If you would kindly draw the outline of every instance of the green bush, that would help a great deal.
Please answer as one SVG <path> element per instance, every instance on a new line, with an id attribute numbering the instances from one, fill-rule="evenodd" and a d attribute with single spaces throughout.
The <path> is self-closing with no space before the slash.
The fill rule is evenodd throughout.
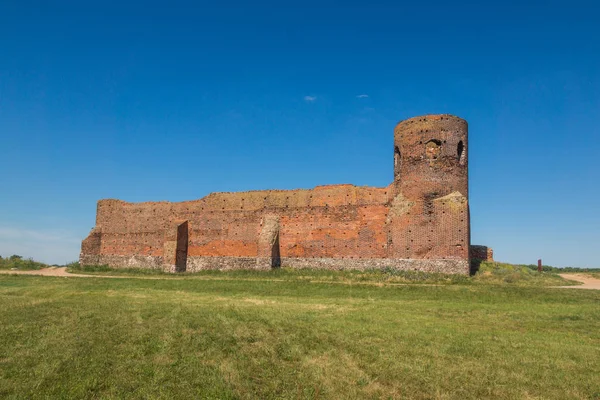
<path id="1" fill-rule="evenodd" d="M 18 255 L 12 255 L 11 257 L 5 258 L 0 257 L 0 269 L 30 270 L 37 270 L 48 267 L 47 264 L 35 261 L 31 258 L 27 259 L 23 259 L 23 257 Z"/>

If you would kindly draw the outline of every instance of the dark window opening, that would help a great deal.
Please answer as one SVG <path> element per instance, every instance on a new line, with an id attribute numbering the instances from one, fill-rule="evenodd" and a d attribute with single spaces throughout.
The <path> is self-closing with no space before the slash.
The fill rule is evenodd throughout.
<path id="1" fill-rule="evenodd" d="M 400 171 L 401 161 L 401 153 L 398 146 L 395 146 L 394 151 L 394 167 L 395 175 L 398 175 Z"/>
<path id="2" fill-rule="evenodd" d="M 177 226 L 176 245 L 175 264 L 176 268 L 176 272 L 185 272 L 186 268 L 188 252 L 188 222 L 186 221 Z"/>
<path id="3" fill-rule="evenodd" d="M 439 140 L 433 139 L 426 143 L 426 157 L 431 160 L 436 160 L 441 154 L 441 143 Z"/>
<path id="4" fill-rule="evenodd" d="M 461 165 L 464 164 L 464 146 L 463 141 L 459 141 L 457 148 L 457 157 Z"/>

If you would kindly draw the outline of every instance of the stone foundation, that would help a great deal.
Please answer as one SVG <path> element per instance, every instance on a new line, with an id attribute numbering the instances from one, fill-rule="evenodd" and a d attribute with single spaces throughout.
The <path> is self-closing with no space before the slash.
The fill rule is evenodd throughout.
<path id="1" fill-rule="evenodd" d="M 354 259 L 328 258 L 301 258 L 285 257 L 280 259 L 282 267 L 298 268 L 308 268 L 332 270 L 359 270 L 388 268 L 403 270 L 455 274 L 469 274 L 469 262 L 465 260 L 435 259 Z M 203 270 L 272 270 L 270 258 L 241 257 L 192 257 L 187 258 L 186 272 L 197 272 Z M 81 265 L 106 265 L 116 268 L 147 268 L 164 270 L 168 272 L 173 272 L 169 265 L 163 265 L 161 257 L 125 256 L 113 256 L 103 255 L 101 256 L 88 256 L 82 257 Z"/>
<path id="2" fill-rule="evenodd" d="M 163 257 L 134 255 L 130 256 L 108 255 L 85 255 L 81 254 L 79 263 L 82 265 L 106 265 L 113 268 L 141 268 L 165 270 L 165 266 L 163 264 Z"/>
<path id="3" fill-rule="evenodd" d="M 309 268 L 335 270 L 345 270 L 352 269 L 357 270 L 390 268 L 398 270 L 407 270 L 436 273 L 457 274 L 469 274 L 469 264 L 468 260 L 435 259 L 390 259 L 386 258 L 380 259 L 350 259 L 328 258 L 282 258 L 281 262 L 282 266 L 294 268 Z"/>

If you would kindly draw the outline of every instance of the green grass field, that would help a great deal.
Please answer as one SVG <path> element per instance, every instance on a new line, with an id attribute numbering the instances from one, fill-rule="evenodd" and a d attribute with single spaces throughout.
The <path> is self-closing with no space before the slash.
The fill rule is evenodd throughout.
<path id="1" fill-rule="evenodd" d="M 351 399 L 355 398 L 466 399 L 600 399 L 600 292 L 543 287 L 561 280 L 552 274 L 522 278 L 514 271 L 496 273 L 491 269 L 474 278 L 412 277 L 400 274 L 300 271 L 210 273 L 166 279 L 159 276 L 131 276 L 120 279 L 92 278 L 58 278 L 0 275 L 0 398 L 43 399 L 197 398 L 202 399 Z M 400 284 L 417 281 L 422 284 Z"/>

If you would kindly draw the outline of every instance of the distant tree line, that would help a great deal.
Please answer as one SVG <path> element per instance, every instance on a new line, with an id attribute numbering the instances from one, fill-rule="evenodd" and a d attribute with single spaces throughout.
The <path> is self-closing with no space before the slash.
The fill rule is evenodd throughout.
<path id="1" fill-rule="evenodd" d="M 545 272 L 567 273 L 570 272 L 591 272 L 598 271 L 598 269 L 591 268 L 569 267 L 562 267 L 562 268 L 545 265 L 543 265 L 541 269 Z M 528 268 L 536 271 L 538 270 L 538 266 L 534 264 L 524 265 Z"/>

